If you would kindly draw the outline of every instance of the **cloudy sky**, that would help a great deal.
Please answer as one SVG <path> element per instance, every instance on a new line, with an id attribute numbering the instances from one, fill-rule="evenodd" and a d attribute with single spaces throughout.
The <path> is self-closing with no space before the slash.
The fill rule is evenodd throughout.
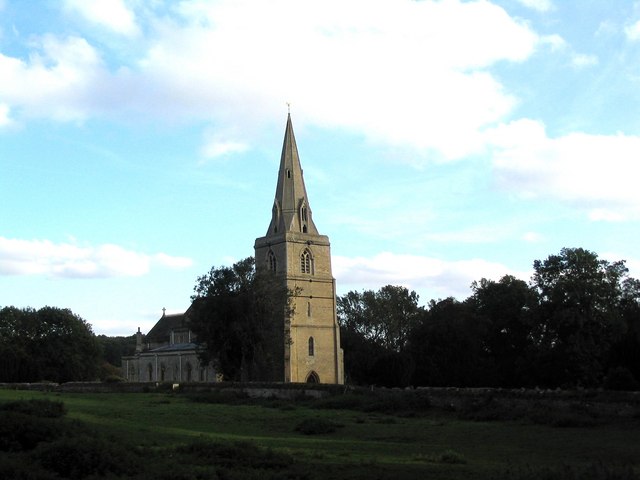
<path id="1" fill-rule="evenodd" d="M 511 274 L 529 280 L 532 263 L 566 247 L 584 247 L 609 260 L 625 259 L 633 277 L 640 274 L 640 2 L 533 0 L 322 0 L 229 1 L 97 0 L 0 0 L 0 306 L 66 306 L 87 320 L 98 334 L 132 334 L 138 326 L 147 331 L 166 308 L 170 313 L 187 309 L 197 275 L 253 254 L 254 238 L 264 235 L 269 223 L 288 101 L 315 221 L 321 233 L 330 236 L 338 293 L 399 283 L 417 291 L 423 303 L 448 296 L 467 298 L 471 281 Z"/>

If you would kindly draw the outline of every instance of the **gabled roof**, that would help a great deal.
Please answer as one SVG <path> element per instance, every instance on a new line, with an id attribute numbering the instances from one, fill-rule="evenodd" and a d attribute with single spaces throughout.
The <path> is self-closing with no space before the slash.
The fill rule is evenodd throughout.
<path id="1" fill-rule="evenodd" d="M 168 315 L 164 314 L 163 315 L 154 326 L 147 334 L 147 341 L 168 341 L 171 330 L 187 329 L 185 314 L 172 314 Z"/>
<path id="2" fill-rule="evenodd" d="M 318 235 L 317 229 L 313 221 L 303 177 L 303 173 L 300 162 L 290 114 L 288 114 L 279 170 L 272 218 L 267 235 L 276 235 L 286 232 L 297 232 Z"/>

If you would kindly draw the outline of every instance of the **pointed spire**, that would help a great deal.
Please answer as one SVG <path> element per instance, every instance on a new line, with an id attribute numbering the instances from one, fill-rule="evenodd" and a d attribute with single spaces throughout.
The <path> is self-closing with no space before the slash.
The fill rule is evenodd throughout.
<path id="1" fill-rule="evenodd" d="M 306 233 L 318 235 L 318 232 L 313 221 L 305 186 L 292 124 L 290 112 L 288 113 L 280 164 L 275 199 L 272 214 L 272 218 L 267 235 L 276 235 L 287 231 L 292 232 Z"/>

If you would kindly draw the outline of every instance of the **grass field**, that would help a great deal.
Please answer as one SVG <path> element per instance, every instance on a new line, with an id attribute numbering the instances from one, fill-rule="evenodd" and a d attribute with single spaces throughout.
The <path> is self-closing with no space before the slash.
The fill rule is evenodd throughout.
<path id="1" fill-rule="evenodd" d="M 196 440 L 208 439 L 220 442 L 247 442 L 289 455 L 299 467 L 291 478 L 417 478 L 433 479 L 494 478 L 574 478 L 615 479 L 640 478 L 640 419 L 605 421 L 590 426 L 561 428 L 524 421 L 465 421 L 452 413 L 433 409 L 399 414 L 340 409 L 321 409 L 311 402 L 255 401 L 218 403 L 196 402 L 181 394 L 159 393 L 131 394 L 66 394 L 0 390 L 0 403 L 22 399 L 45 398 L 63 402 L 68 409 L 67 418 L 81 421 L 116 442 L 120 439 L 135 446 L 161 450 L 187 444 Z M 306 434 L 298 430 L 301 425 L 329 425 L 334 432 Z"/>

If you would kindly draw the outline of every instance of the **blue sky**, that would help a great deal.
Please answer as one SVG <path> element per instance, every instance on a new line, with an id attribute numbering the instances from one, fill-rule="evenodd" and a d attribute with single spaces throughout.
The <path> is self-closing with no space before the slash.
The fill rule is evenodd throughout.
<path id="1" fill-rule="evenodd" d="M 197 276 L 253 254 L 253 242 L 268 228 L 289 101 L 315 225 L 330 238 L 338 293 L 399 283 L 417 291 L 423 303 L 448 296 L 467 298 L 471 281 L 511 274 L 529 280 L 532 263 L 566 247 L 585 247 L 610 260 L 626 260 L 632 276 L 640 277 L 640 2 L 597 0 L 568 2 L 556 0 L 435 1 L 377 0 L 177 1 L 147 0 L 0 0 L 0 306 L 66 306 L 87 320 L 98 334 L 131 334 L 139 327 L 148 331 L 166 306 L 168 312 L 185 311 Z"/>

